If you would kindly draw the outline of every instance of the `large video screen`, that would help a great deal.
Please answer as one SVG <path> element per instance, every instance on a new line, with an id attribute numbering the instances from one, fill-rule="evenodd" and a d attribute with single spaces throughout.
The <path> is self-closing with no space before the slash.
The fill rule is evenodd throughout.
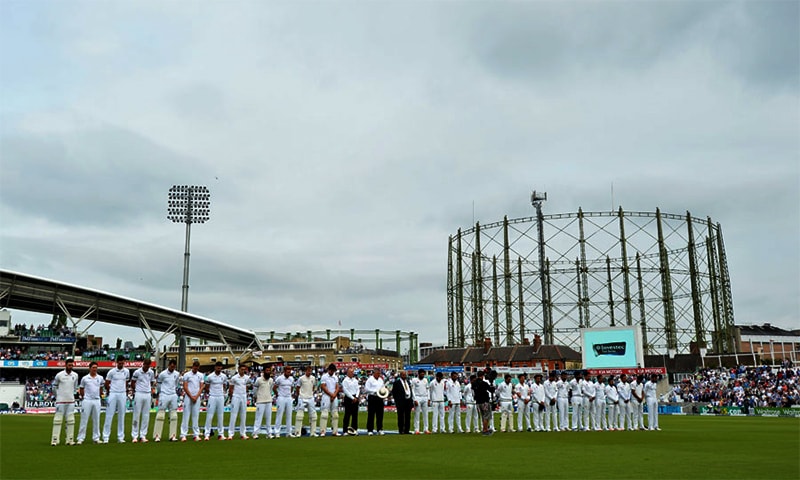
<path id="1" fill-rule="evenodd" d="M 626 326 L 624 327 L 613 327 L 581 330 L 581 338 L 583 365 L 583 369 L 606 368 L 628 368 L 643 367 L 643 357 L 641 343 L 641 329 L 637 326 Z"/>

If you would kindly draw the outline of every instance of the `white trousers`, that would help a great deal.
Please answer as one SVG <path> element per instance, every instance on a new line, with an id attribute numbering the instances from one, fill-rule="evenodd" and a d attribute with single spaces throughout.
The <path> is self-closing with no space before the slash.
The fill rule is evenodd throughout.
<path id="1" fill-rule="evenodd" d="M 482 426 L 479 419 L 477 408 L 475 403 L 466 403 L 466 410 L 465 431 L 470 432 L 474 430 L 479 432 L 482 431 Z"/>
<path id="2" fill-rule="evenodd" d="M 647 407 L 648 411 L 648 426 L 649 430 L 654 430 L 659 427 L 658 420 L 658 402 L 657 398 L 646 398 Z"/>
<path id="3" fill-rule="evenodd" d="M 435 433 L 441 430 L 443 433 L 445 430 L 445 406 L 444 401 L 432 401 L 431 404 L 432 413 L 431 428 L 431 432 Z"/>
<path id="4" fill-rule="evenodd" d="M 214 417 L 215 415 L 217 418 L 217 435 L 224 435 L 224 396 L 209 396 L 207 403 L 205 428 L 204 430 L 205 436 L 210 436 Z"/>
<path id="5" fill-rule="evenodd" d="M 545 403 L 544 422 L 543 429 L 547 431 L 555 430 L 559 428 L 558 414 L 557 404 L 551 405 L 549 400 L 546 400 Z"/>
<path id="6" fill-rule="evenodd" d="M 579 397 L 573 396 L 571 400 L 572 410 L 572 430 L 578 430 L 582 428 L 582 416 L 583 398 Z"/>
<path id="7" fill-rule="evenodd" d="M 147 435 L 149 427 L 149 421 L 152 398 L 150 393 L 136 392 L 134 399 L 134 407 L 132 425 L 132 438 L 136 439 L 140 438 L 145 439 Z"/>
<path id="8" fill-rule="evenodd" d="M 277 409 L 274 426 L 276 435 L 280 435 L 281 427 L 284 424 L 286 431 L 286 436 L 290 436 L 292 433 L 292 404 L 293 400 L 292 397 L 284 397 L 278 396 L 276 399 L 276 403 Z"/>
<path id="9" fill-rule="evenodd" d="M 631 409 L 633 429 L 637 429 L 635 428 L 644 429 L 644 403 L 640 403 L 632 399 L 631 404 Z"/>
<path id="10" fill-rule="evenodd" d="M 80 422 L 80 426 L 77 441 L 82 442 L 86 437 L 86 432 L 89 419 L 91 418 L 93 427 L 92 436 L 92 440 L 96 442 L 100 441 L 100 413 L 101 403 L 100 399 L 84 399 L 82 403 L 82 408 Z"/>
<path id="11" fill-rule="evenodd" d="M 557 399 L 558 414 L 559 418 L 558 428 L 561 430 L 569 430 L 569 398 L 559 397 Z"/>
<path id="12" fill-rule="evenodd" d="M 111 392 L 107 398 L 107 406 L 105 414 L 105 419 L 103 433 L 103 437 L 106 442 L 110 440 L 111 425 L 114 415 L 117 414 L 117 439 L 123 442 L 125 438 L 124 429 L 124 418 L 126 410 L 126 405 L 127 397 L 126 393 L 117 393 Z"/>
<path id="13" fill-rule="evenodd" d="M 448 415 L 448 421 L 449 431 L 452 433 L 457 432 L 456 431 L 460 433 L 463 432 L 462 422 L 461 415 L 461 406 L 460 402 L 451 403 Z"/>
<path id="14" fill-rule="evenodd" d="M 237 417 L 239 421 L 239 428 L 240 436 L 246 435 L 246 414 L 247 400 L 245 395 L 234 395 L 231 400 L 231 406 L 228 433 L 229 437 L 234 435 Z"/>
<path id="15" fill-rule="evenodd" d="M 414 428 L 415 432 L 429 431 L 429 427 L 428 410 L 429 410 L 428 399 L 427 397 L 419 397 L 415 402 L 415 415 Z M 423 421 L 424 430 L 420 430 L 420 418 L 421 414 L 423 416 L 424 422 Z"/>
<path id="16" fill-rule="evenodd" d="M 532 427 L 531 421 L 531 417 L 532 407 L 538 407 L 538 405 L 531 400 L 527 403 L 523 400 L 519 400 L 518 403 L 518 423 L 517 421 L 518 430 L 522 431 L 525 428 L 524 425 L 527 425 L 527 429 Z"/>
<path id="17" fill-rule="evenodd" d="M 187 436 L 189 427 L 190 419 L 193 429 L 193 433 L 195 437 L 199 437 L 201 434 L 199 423 L 199 417 L 201 402 L 199 396 L 197 401 L 193 402 L 187 395 L 184 398 L 183 411 L 181 429 L 181 436 Z"/>
<path id="18" fill-rule="evenodd" d="M 606 412 L 607 407 L 604 397 L 603 399 L 597 398 L 594 403 L 595 411 L 595 421 L 594 426 L 595 430 L 602 430 L 607 428 L 609 426 L 607 425 Z"/>
<path id="19" fill-rule="evenodd" d="M 583 410 L 583 421 L 582 425 L 585 430 L 591 430 L 596 418 L 595 409 L 596 400 L 590 400 L 590 397 L 584 397 Z"/>
<path id="20" fill-rule="evenodd" d="M 608 428 L 611 429 L 617 429 L 619 413 L 619 407 L 618 403 L 608 403 L 607 406 Z"/>
<path id="21" fill-rule="evenodd" d="M 621 400 L 619 402 L 618 429 L 626 429 L 626 420 L 628 429 L 632 429 L 631 420 L 630 406 L 630 402 L 626 403 L 625 401 Z"/>
<path id="22" fill-rule="evenodd" d="M 257 435 L 261 433 L 262 429 L 261 430 L 262 419 L 265 419 L 265 427 L 267 434 L 272 434 L 271 428 L 272 428 L 271 422 L 273 402 L 269 402 L 257 403 L 256 406 L 255 418 L 253 426 L 253 434 Z"/>

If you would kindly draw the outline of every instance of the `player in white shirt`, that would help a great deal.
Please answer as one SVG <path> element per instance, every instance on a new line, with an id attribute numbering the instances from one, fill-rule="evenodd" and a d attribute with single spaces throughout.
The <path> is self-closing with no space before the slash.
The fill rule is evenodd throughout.
<path id="1" fill-rule="evenodd" d="M 418 377 L 411 380 L 412 394 L 414 399 L 415 419 L 414 425 L 415 429 L 415 434 L 420 434 L 420 416 L 423 415 L 423 425 L 425 434 L 430 434 L 429 427 L 428 411 L 430 406 L 429 401 L 429 383 L 425 375 L 426 373 L 424 369 L 419 369 L 418 373 Z"/>
<path id="2" fill-rule="evenodd" d="M 358 380 L 354 375 L 354 368 L 348 368 L 345 377 L 342 382 L 343 403 L 345 412 L 343 426 L 343 432 L 353 436 L 358 435 L 358 410 L 360 399 L 360 385 Z"/>
<path id="3" fill-rule="evenodd" d="M 582 386 L 582 376 L 580 371 L 575 371 L 573 379 L 569 382 L 570 397 L 572 409 L 572 431 L 578 431 L 582 430 L 582 411 L 583 407 Z"/>
<path id="4" fill-rule="evenodd" d="M 153 434 L 153 438 L 155 442 L 160 442 L 163 425 L 167 410 L 169 413 L 169 441 L 174 442 L 176 441 L 178 417 L 178 398 L 177 391 L 180 380 L 180 374 L 176 370 L 176 361 L 172 358 L 168 363 L 168 368 L 159 374 L 156 381 L 159 392 L 159 398 L 158 407 Z"/>
<path id="5" fill-rule="evenodd" d="M 228 440 L 232 440 L 235 432 L 237 416 L 239 420 L 239 429 L 240 437 L 243 441 L 249 439 L 246 430 L 247 398 L 247 388 L 251 379 L 247 373 L 247 367 L 243 365 L 239 365 L 238 374 L 232 376 L 229 380 L 229 395 L 231 402 L 228 435 Z"/>
<path id="6" fill-rule="evenodd" d="M 208 395 L 207 402 L 206 419 L 204 431 L 204 440 L 208 441 L 210 438 L 214 416 L 216 415 L 217 419 L 217 430 L 218 440 L 225 440 L 224 429 L 224 411 L 226 387 L 228 383 L 228 379 L 226 374 L 222 372 L 222 362 L 215 362 L 215 371 L 208 375 L 205 381 L 205 387 Z"/>
<path id="7" fill-rule="evenodd" d="M 449 405 L 448 424 L 450 433 L 463 433 L 461 415 L 462 393 L 462 386 L 458 379 L 458 373 L 452 371 L 450 379 L 446 380 L 445 385 L 445 391 Z"/>
<path id="8" fill-rule="evenodd" d="M 101 390 L 104 384 L 104 380 L 102 376 L 97 374 L 98 365 L 97 362 L 91 361 L 89 367 L 89 374 L 83 377 L 80 382 L 79 394 L 81 399 L 81 418 L 79 431 L 77 441 L 78 445 L 82 444 L 86 436 L 88 421 L 91 417 L 93 428 L 92 437 L 93 443 L 100 443 L 100 420 L 101 398 Z"/>
<path id="9" fill-rule="evenodd" d="M 608 379 L 608 385 L 605 386 L 606 402 L 608 409 L 608 429 L 612 431 L 617 430 L 617 425 L 619 413 L 619 395 L 618 390 L 616 387 L 614 377 L 610 376 Z"/>
<path id="10" fill-rule="evenodd" d="M 431 429 L 431 433 L 445 432 L 445 428 L 444 381 L 442 372 L 436 372 L 434 380 L 429 385 L 429 395 L 432 412 Z"/>
<path id="11" fill-rule="evenodd" d="M 543 377 L 541 373 L 536 373 L 534 376 L 534 383 L 531 387 L 531 400 L 529 408 L 532 412 L 534 421 L 534 429 L 538 432 L 545 431 L 543 424 L 543 419 L 547 411 L 547 405 L 545 392 L 545 388 L 542 382 Z"/>
<path id="12" fill-rule="evenodd" d="M 596 383 L 592 381 L 591 374 L 587 371 L 584 375 L 584 380 L 581 386 L 583 399 L 583 415 L 582 430 L 587 431 L 591 430 L 593 424 L 596 420 L 595 408 L 597 389 Z"/>
<path id="13" fill-rule="evenodd" d="M 130 373 L 128 369 L 124 367 L 124 358 L 118 357 L 116 360 L 116 367 L 111 369 L 107 374 L 105 380 L 105 387 L 107 391 L 107 406 L 105 414 L 105 420 L 103 432 L 103 443 L 108 443 L 110 439 L 111 425 L 114 415 L 117 414 L 117 438 L 119 443 L 125 443 L 124 422 L 126 407 L 128 384 L 130 377 Z"/>
<path id="14" fill-rule="evenodd" d="M 201 399 L 204 388 L 204 375 L 199 372 L 200 361 L 195 360 L 192 365 L 191 370 L 185 373 L 182 378 L 182 382 L 184 395 L 183 410 L 180 441 L 185 442 L 188 434 L 189 424 L 191 419 L 194 437 L 194 441 L 200 441 L 201 432 L 199 422 L 199 415 L 201 404 Z"/>
<path id="15" fill-rule="evenodd" d="M 320 406 L 320 411 L 319 434 L 322 438 L 326 435 L 328 418 L 331 417 L 331 428 L 333 436 L 339 436 L 338 430 L 339 408 L 339 400 L 338 396 L 341 391 L 336 365 L 332 363 L 328 367 L 326 373 L 321 376 L 320 387 L 322 394 Z"/>
<path id="16" fill-rule="evenodd" d="M 528 383 L 526 374 L 523 373 L 518 375 L 518 383 L 514 388 L 514 396 L 517 402 L 517 414 L 518 418 L 517 427 L 520 432 L 524 431 L 526 427 L 528 432 L 532 431 L 531 420 L 532 405 L 531 400 L 531 387 Z"/>
<path id="17" fill-rule="evenodd" d="M 292 375 L 292 371 L 290 366 L 284 366 L 283 374 L 275 378 L 273 386 L 273 392 L 276 397 L 276 403 L 277 409 L 274 426 L 275 430 L 274 435 L 280 437 L 282 423 L 285 428 L 287 438 L 292 436 L 292 406 L 293 400 L 292 396 L 295 380 Z"/>
<path id="18" fill-rule="evenodd" d="M 132 423 L 132 442 L 136 444 L 138 440 L 144 443 L 148 442 L 147 435 L 149 424 L 150 410 L 152 402 L 152 396 L 155 384 L 155 372 L 150 368 L 151 364 L 151 358 L 144 358 L 142 367 L 136 370 L 131 379 L 131 389 L 134 390 L 134 409 Z"/>
<path id="19" fill-rule="evenodd" d="M 597 431 L 606 430 L 608 429 L 606 412 L 607 408 L 605 391 L 606 387 L 606 381 L 603 375 L 598 375 L 597 379 L 595 407 L 595 420 L 594 429 Z"/>
<path id="20" fill-rule="evenodd" d="M 622 374 L 616 386 L 619 396 L 619 411 L 617 428 L 621 430 L 625 430 L 625 423 L 628 422 L 628 429 L 633 431 L 633 426 L 631 422 L 631 387 L 627 380 L 626 375 Z"/>
<path id="21" fill-rule="evenodd" d="M 500 432 L 506 432 L 506 429 L 511 432 L 515 432 L 513 424 L 513 391 L 512 378 L 510 374 L 504 374 L 504 381 L 497 385 L 495 392 L 497 398 L 500 406 L 501 419 L 500 428 Z"/>
<path id="22" fill-rule="evenodd" d="M 74 395 L 78 385 L 78 374 L 72 370 L 74 365 L 73 359 L 69 358 L 65 362 L 65 369 L 57 374 L 52 384 L 56 394 L 56 411 L 53 420 L 53 427 L 52 432 L 51 445 L 55 446 L 59 444 L 60 440 L 62 426 L 65 422 L 66 438 L 66 445 L 74 445 L 74 417 L 75 399 Z"/>
<path id="23" fill-rule="evenodd" d="M 645 401 L 643 393 L 644 381 L 644 375 L 638 375 L 631 383 L 631 412 L 633 429 L 644 430 L 644 405 Z"/>
<path id="24" fill-rule="evenodd" d="M 479 422 L 480 422 L 477 408 L 472 387 L 472 382 L 478 377 L 474 374 L 472 374 L 466 383 L 463 390 L 463 398 L 465 406 L 465 432 L 470 433 L 473 428 L 479 433 L 481 430 Z"/>
<path id="25" fill-rule="evenodd" d="M 305 369 L 304 375 L 300 376 L 296 383 L 297 395 L 297 410 L 295 422 L 295 437 L 301 436 L 304 416 L 308 411 L 310 424 L 309 429 L 309 436 L 316 437 L 317 435 L 315 431 L 316 425 L 316 408 L 314 396 L 317 384 L 316 377 L 312 375 L 312 367 L 308 365 Z"/>
<path id="26" fill-rule="evenodd" d="M 559 431 L 557 399 L 558 392 L 557 385 L 557 377 L 555 371 L 549 371 L 548 380 L 543 383 L 545 394 L 545 404 L 544 421 L 543 430 L 550 432 L 552 423 L 552 430 Z"/>
<path id="27" fill-rule="evenodd" d="M 651 374 L 650 380 L 644 384 L 643 390 L 648 412 L 648 429 L 652 431 L 655 430 L 660 430 L 658 422 L 658 405 L 657 386 L 658 378 L 657 374 Z"/>
<path id="28" fill-rule="evenodd" d="M 255 397 L 256 409 L 253 427 L 253 438 L 257 439 L 261 430 L 262 419 L 265 419 L 265 427 L 267 434 L 267 438 L 273 438 L 271 419 L 272 412 L 273 398 L 272 389 L 274 382 L 271 376 L 271 367 L 265 367 L 262 376 L 258 377 L 255 383 Z"/>
<path id="29" fill-rule="evenodd" d="M 557 425 L 556 431 L 569 431 L 569 419 L 568 415 L 569 411 L 569 382 L 567 379 L 567 372 L 561 371 L 560 379 L 556 382 L 557 394 L 557 405 L 559 421 Z"/>

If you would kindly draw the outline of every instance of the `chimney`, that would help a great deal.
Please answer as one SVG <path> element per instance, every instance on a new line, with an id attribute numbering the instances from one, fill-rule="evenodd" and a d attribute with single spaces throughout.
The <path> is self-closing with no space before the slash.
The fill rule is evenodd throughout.
<path id="1" fill-rule="evenodd" d="M 485 356 L 492 347 L 492 344 L 491 339 L 487 337 L 487 338 L 484 339 L 484 344 L 483 346 L 484 354 Z"/>
<path id="2" fill-rule="evenodd" d="M 534 342 L 533 347 L 534 345 L 534 350 L 538 352 L 542 344 L 542 340 L 540 335 L 536 334 L 534 337 Z"/>

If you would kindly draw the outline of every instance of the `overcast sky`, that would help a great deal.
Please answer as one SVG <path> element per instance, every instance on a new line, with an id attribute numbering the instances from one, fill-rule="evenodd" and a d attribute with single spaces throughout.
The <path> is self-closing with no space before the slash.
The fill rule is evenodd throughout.
<path id="1" fill-rule="evenodd" d="M 628 210 L 709 216 L 724 228 L 737 324 L 770 322 L 786 328 L 800 328 L 800 63 L 798 2 L 266 2 L 258 1 L 56 2 L 0 0 L 0 264 L 3 268 L 90 287 L 174 308 L 180 308 L 185 228 L 166 219 L 167 190 L 174 184 L 206 184 L 212 192 L 211 221 L 192 229 L 189 311 L 254 330 L 301 331 L 333 327 L 419 331 L 421 342 L 445 343 L 447 241 L 460 227 L 531 215 L 530 190 L 548 191 L 545 213 L 609 210 L 613 183 L 615 204 Z M 47 317 L 13 311 L 14 321 L 47 322 Z M 120 330 L 98 325 L 91 330 L 113 342 Z M 143 338 L 132 329 L 125 336 Z"/>

